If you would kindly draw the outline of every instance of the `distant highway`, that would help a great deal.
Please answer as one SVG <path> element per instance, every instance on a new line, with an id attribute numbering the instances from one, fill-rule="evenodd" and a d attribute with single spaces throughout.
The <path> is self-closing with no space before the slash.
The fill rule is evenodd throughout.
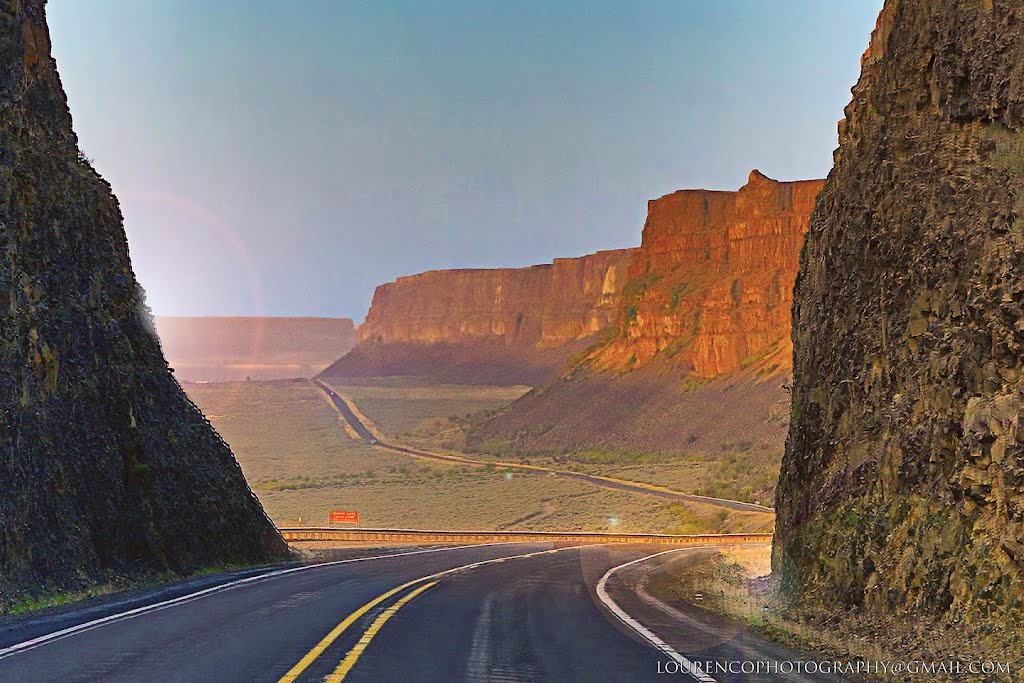
<path id="1" fill-rule="evenodd" d="M 717 506 L 734 510 L 775 514 L 773 508 L 745 502 L 684 493 L 659 486 L 590 474 L 504 461 L 478 460 L 460 456 L 438 454 L 388 443 L 379 438 L 360 420 L 344 398 L 324 382 L 314 379 L 314 383 L 324 392 L 351 427 L 361 438 L 375 446 L 414 457 L 459 464 L 478 466 L 492 466 L 513 469 L 544 472 L 567 478 L 584 481 L 605 488 L 652 496 L 666 500 L 698 503 Z"/>
<path id="2" fill-rule="evenodd" d="M 106 609 L 74 610 L 0 627 L 0 680 L 33 683 L 39 681 L 261 681 L 285 683 L 315 681 L 694 681 L 833 681 L 826 677 L 708 675 L 707 663 L 796 660 L 799 654 L 767 643 L 695 610 L 666 618 L 667 605 L 654 610 L 631 585 L 633 572 L 643 574 L 667 558 L 702 550 L 680 549 L 658 556 L 656 548 L 640 546 L 555 547 L 551 544 L 533 543 L 418 550 L 399 554 L 275 570 L 171 598 L 159 595 Z M 658 671 L 679 672 L 680 661 L 698 666 L 696 673 L 665 676 Z"/>
<path id="3" fill-rule="evenodd" d="M 395 448 L 393 447 L 380 444 L 377 438 L 361 420 L 360 421 L 347 403 L 339 394 L 322 381 L 313 379 L 314 384 L 327 395 L 335 407 L 356 433 L 363 439 L 369 443 L 373 443 L 388 448 Z"/>

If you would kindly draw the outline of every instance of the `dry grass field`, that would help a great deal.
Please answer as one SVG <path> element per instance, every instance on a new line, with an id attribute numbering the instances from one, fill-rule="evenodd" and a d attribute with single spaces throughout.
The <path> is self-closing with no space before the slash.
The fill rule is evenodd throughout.
<path id="1" fill-rule="evenodd" d="M 349 437 L 340 423 L 338 414 L 323 394 L 306 380 L 232 382 L 185 385 L 185 390 L 234 450 L 249 483 L 257 491 L 293 485 L 322 483 L 328 480 L 372 473 L 381 474 L 389 467 L 409 466 L 409 459 L 380 450 Z"/>
<path id="2" fill-rule="evenodd" d="M 718 440 L 708 438 L 698 444 L 681 444 L 690 447 L 672 452 L 657 450 L 633 451 L 620 448 L 555 448 L 525 451 L 508 441 L 493 441 L 467 449 L 466 431 L 488 414 L 497 411 L 524 393 L 528 387 L 497 387 L 435 384 L 397 378 L 361 379 L 359 384 L 328 379 L 328 384 L 352 399 L 363 413 L 387 436 L 402 442 L 441 452 L 470 453 L 474 459 L 519 462 L 596 474 L 663 486 L 684 492 L 772 506 L 782 452 L 782 443 L 774 444 L 762 439 L 736 439 L 727 434 Z"/>
<path id="3" fill-rule="evenodd" d="M 725 443 L 717 452 L 696 452 L 685 456 L 667 457 L 648 454 L 593 450 L 552 456 L 525 456 L 503 450 L 496 454 L 481 451 L 473 453 L 472 457 L 480 459 L 497 458 L 555 467 L 662 486 L 683 492 L 772 506 L 782 452 L 759 445 Z"/>
<path id="4" fill-rule="evenodd" d="M 449 473 L 392 475 L 349 483 L 301 490 L 257 491 L 265 505 L 284 518 L 293 519 L 305 513 L 304 519 L 326 519 L 328 510 L 339 507 L 360 510 L 362 526 L 396 528 L 563 530 L 686 533 L 763 530 L 762 521 L 754 515 L 724 514 L 716 507 L 697 505 L 665 505 L 652 498 L 616 492 L 554 476 L 516 473 L 509 478 L 502 472 L 453 470 Z"/>
<path id="5" fill-rule="evenodd" d="M 273 520 L 279 523 L 323 524 L 330 509 L 358 509 L 363 527 L 574 530 L 688 533 L 764 530 L 771 516 L 725 511 L 717 507 L 694 504 L 667 504 L 652 497 L 608 490 L 591 484 L 538 473 L 506 472 L 497 467 L 452 465 L 411 458 L 368 445 L 349 436 L 329 402 L 313 384 L 304 380 L 191 384 L 184 388 L 231 445 L 248 480 Z M 385 433 L 410 434 L 453 410 L 456 415 L 490 409 L 513 398 L 517 389 L 486 387 L 419 387 L 397 382 L 340 387 Z"/>

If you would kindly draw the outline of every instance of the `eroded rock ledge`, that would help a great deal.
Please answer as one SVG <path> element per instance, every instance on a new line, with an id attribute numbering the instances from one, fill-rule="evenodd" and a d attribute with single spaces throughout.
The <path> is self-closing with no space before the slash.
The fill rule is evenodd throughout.
<path id="1" fill-rule="evenodd" d="M 572 354 L 582 349 L 593 336 L 617 318 L 620 298 L 633 250 L 604 251 L 578 258 L 560 258 L 549 264 L 521 268 L 438 270 L 400 278 L 377 288 L 367 318 L 359 328 L 357 348 L 323 372 L 327 376 L 367 376 L 414 375 L 466 383 L 535 384 L 559 370 Z"/>

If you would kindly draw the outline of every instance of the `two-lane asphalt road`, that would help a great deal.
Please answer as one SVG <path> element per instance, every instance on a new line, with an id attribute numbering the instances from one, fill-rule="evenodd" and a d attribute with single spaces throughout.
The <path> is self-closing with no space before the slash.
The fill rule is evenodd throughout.
<path id="1" fill-rule="evenodd" d="M 595 595 L 596 585 L 609 569 L 664 549 L 651 547 L 596 546 L 556 548 L 551 544 L 503 544 L 420 552 L 303 568 L 121 615 L 98 624 L 69 625 L 61 636 L 20 647 L 18 633 L 31 632 L 31 623 L 0 638 L 0 681 L 35 681 L 631 681 L 666 681 L 658 666 L 669 659 L 620 622 Z M 714 642 L 718 656 L 743 658 L 744 641 L 731 634 L 727 642 Z M 783 680 L 768 678 L 717 678 L 724 680 Z M 695 680 L 675 674 L 672 680 Z"/>

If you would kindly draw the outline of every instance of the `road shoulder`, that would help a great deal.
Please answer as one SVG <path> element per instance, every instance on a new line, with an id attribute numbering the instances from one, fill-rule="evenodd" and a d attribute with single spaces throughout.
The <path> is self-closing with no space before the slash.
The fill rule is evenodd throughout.
<path id="1" fill-rule="evenodd" d="M 667 579 L 676 580 L 679 576 L 713 561 L 721 549 L 712 547 L 703 547 L 666 552 L 610 571 L 604 587 L 607 594 L 621 610 L 664 643 L 667 648 L 698 669 L 707 678 L 698 680 L 740 680 L 733 676 L 721 677 L 721 667 L 744 662 L 787 662 L 822 660 L 823 656 L 795 649 L 766 640 L 746 623 L 699 607 L 674 595 L 659 584 Z M 785 676 L 765 676 L 749 680 L 782 681 L 832 681 L 851 680 L 832 675 L 803 676 L 793 674 Z M 670 666 L 671 654 L 665 654 L 665 666 Z"/>
<path id="2" fill-rule="evenodd" d="M 0 616 L 0 650 L 27 641 L 90 622 L 180 598 L 242 580 L 285 569 L 295 568 L 316 563 L 400 553 L 421 548 L 408 546 L 349 548 L 297 553 L 297 559 L 293 562 L 248 567 L 202 574 L 170 580 L 153 579 L 153 583 L 112 591 L 105 594 L 12 615 Z"/>

